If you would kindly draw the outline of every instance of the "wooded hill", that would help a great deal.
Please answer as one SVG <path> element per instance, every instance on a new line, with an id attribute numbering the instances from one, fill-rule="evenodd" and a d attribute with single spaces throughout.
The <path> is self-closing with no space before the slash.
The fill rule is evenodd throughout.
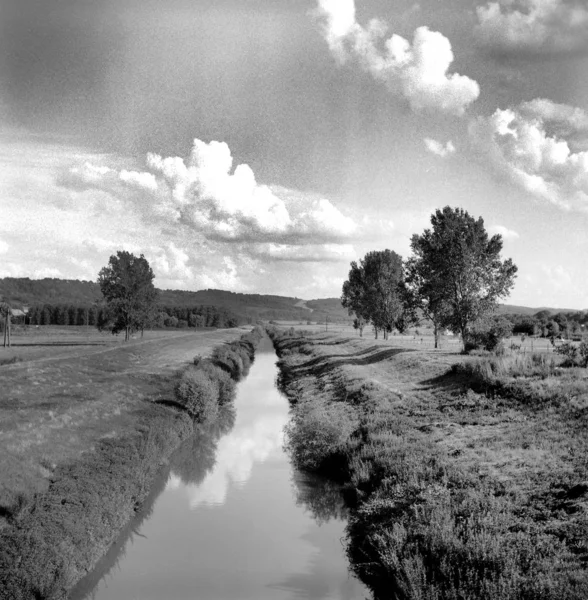
<path id="1" fill-rule="evenodd" d="M 324 321 L 327 314 L 331 322 L 348 322 L 350 318 L 338 299 L 317 300 L 306 302 L 298 298 L 270 295 L 232 293 L 228 291 L 207 289 L 194 292 L 179 290 L 159 290 L 158 305 L 166 307 L 213 306 L 227 308 L 243 322 L 253 322 L 259 319 L 266 320 Z M 72 304 L 78 306 L 90 306 L 102 303 L 102 296 L 98 283 L 90 281 L 68 280 L 49 278 L 34 280 L 27 278 L 0 278 L 0 296 L 14 307 L 42 305 L 46 304 L 59 305 Z"/>
<path id="2" fill-rule="evenodd" d="M 185 307 L 198 305 L 224 307 L 229 309 L 243 321 L 267 320 L 324 321 L 327 314 L 331 322 L 349 322 L 351 319 L 343 307 L 339 298 L 318 299 L 305 301 L 295 297 L 268 295 L 235 293 L 227 291 L 206 289 L 194 292 L 179 290 L 159 290 L 160 294 L 158 304 L 168 307 Z M 48 278 L 35 280 L 27 278 L 0 278 L 0 295 L 15 308 L 44 304 L 70 304 L 90 306 L 102 302 L 102 295 L 97 282 Z M 582 312 L 577 310 L 542 307 L 535 308 L 503 304 L 499 306 L 499 314 L 512 314 L 533 315 L 542 311 L 548 311 L 553 314 Z"/>

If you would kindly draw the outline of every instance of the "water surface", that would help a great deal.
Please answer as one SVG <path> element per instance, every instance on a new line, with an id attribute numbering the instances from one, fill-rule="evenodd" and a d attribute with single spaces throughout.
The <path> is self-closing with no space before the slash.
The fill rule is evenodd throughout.
<path id="1" fill-rule="evenodd" d="M 249 376 L 239 384 L 234 409 L 225 412 L 217 426 L 190 439 L 175 454 L 168 469 L 162 473 L 144 507 L 94 572 L 78 585 L 70 600 L 263 600 L 302 599 L 317 600 L 362 600 L 370 596 L 365 587 L 348 572 L 343 543 L 345 516 L 340 494 L 334 485 L 324 480 L 294 471 L 282 447 L 284 426 L 288 420 L 288 403 L 276 388 L 276 356 L 269 340 L 263 340 Z"/>

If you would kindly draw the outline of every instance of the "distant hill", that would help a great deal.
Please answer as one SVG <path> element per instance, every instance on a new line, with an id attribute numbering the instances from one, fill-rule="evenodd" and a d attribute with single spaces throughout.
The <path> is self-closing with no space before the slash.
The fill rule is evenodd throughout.
<path id="1" fill-rule="evenodd" d="M 515 314 L 534 315 L 539 312 L 544 311 L 548 311 L 553 314 L 562 313 L 569 313 L 584 312 L 577 309 L 567 309 L 543 307 L 535 308 L 515 305 L 501 304 L 498 309 L 498 314 Z"/>
<path id="2" fill-rule="evenodd" d="M 228 291 L 207 289 L 199 291 L 167 290 L 160 290 L 159 305 L 171 307 L 183 307 L 199 305 L 207 305 L 227 308 L 240 317 L 249 320 L 296 320 L 305 322 L 309 319 L 316 320 L 324 320 L 327 313 L 331 321 L 348 320 L 346 312 L 341 306 L 339 299 L 317 300 L 318 305 L 312 307 L 299 298 L 270 295 L 232 293 Z M 45 304 L 63 304 L 90 305 L 102 302 L 102 295 L 98 284 L 90 281 L 68 280 L 49 278 L 34 280 L 27 278 L 0 278 L 0 296 L 13 306 Z"/>
<path id="3" fill-rule="evenodd" d="M 341 305 L 339 298 L 330 298 L 310 300 L 305 301 L 299 298 L 273 295 L 245 294 L 213 289 L 196 291 L 170 290 L 160 290 L 160 305 L 182 307 L 200 305 L 222 306 L 230 309 L 241 318 L 252 320 L 262 319 L 271 320 L 323 321 L 327 315 L 332 322 L 348 322 L 352 319 Z M 49 278 L 34 280 L 27 278 L 0 278 L 0 295 L 13 306 L 43 304 L 64 304 L 89 305 L 103 301 L 98 283 L 90 281 L 68 280 Z M 504 304 L 499 307 L 499 314 L 513 313 L 531 315 L 543 310 L 548 310 L 554 314 L 560 312 L 582 312 L 577 310 L 540 307 L 536 308 Z"/>

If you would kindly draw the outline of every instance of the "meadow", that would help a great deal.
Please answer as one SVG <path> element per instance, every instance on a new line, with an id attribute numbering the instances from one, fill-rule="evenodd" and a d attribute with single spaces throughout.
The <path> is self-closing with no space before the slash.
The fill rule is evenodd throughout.
<path id="1" fill-rule="evenodd" d="M 228 357 L 226 348 L 243 345 L 240 339 L 250 340 L 250 328 L 219 330 L 145 332 L 145 336 L 122 344 L 118 338 L 82 328 L 62 330 L 51 326 L 15 334 L 5 364 L 0 365 L 0 514 L 0 599 L 58 598 L 98 560 L 148 492 L 162 462 L 194 429 L 194 417 L 178 402 L 177 385 L 194 366 L 194 357 Z M 253 347 L 248 340 L 246 346 L 252 353 Z"/>
<path id="2" fill-rule="evenodd" d="M 546 349 L 541 353 L 515 352 L 503 357 L 463 357 L 454 346 L 435 351 L 412 344 L 353 337 L 334 332 L 296 333 L 288 329 L 272 333 L 281 359 L 281 382 L 293 405 L 293 419 L 287 431 L 287 442 L 292 458 L 302 468 L 327 474 L 343 482 L 351 512 L 347 538 L 348 552 L 353 569 L 374 590 L 377 599 L 510 599 L 579 600 L 588 597 L 588 544 L 588 468 L 585 458 L 587 452 L 588 382 L 586 369 L 563 369 L 560 356 Z"/>

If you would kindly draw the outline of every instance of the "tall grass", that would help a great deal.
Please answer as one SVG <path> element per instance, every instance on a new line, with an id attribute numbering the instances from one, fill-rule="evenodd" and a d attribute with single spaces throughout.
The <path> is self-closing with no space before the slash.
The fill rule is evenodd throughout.
<path id="1" fill-rule="evenodd" d="M 582 537 L 588 534 L 588 523 L 584 513 L 566 499 L 573 496 L 570 490 L 587 488 L 575 484 L 585 471 L 564 473 L 570 484 L 553 474 L 553 483 L 533 481 L 535 492 L 481 475 L 477 462 L 458 461 L 427 434 L 433 422 L 444 419 L 435 402 L 427 410 L 420 398 L 392 401 L 390 392 L 350 379 L 349 372 L 339 368 L 319 370 L 321 350 L 296 352 L 312 342 L 276 332 L 273 336 L 279 355 L 285 389 L 294 403 L 293 418 L 287 430 L 287 446 L 296 464 L 308 470 L 328 472 L 332 460 L 337 466 L 336 474 L 345 475 L 346 496 L 352 509 L 348 527 L 347 548 L 353 570 L 374 590 L 376 600 L 585 600 L 588 596 L 588 575 L 584 562 L 588 555 L 588 547 Z M 528 419 L 532 411 L 528 404 L 552 402 L 568 388 L 556 358 L 548 355 L 517 355 L 473 360 L 452 369 L 456 382 L 465 380 L 489 391 L 516 391 L 524 400 L 519 418 Z M 581 410 L 562 431 L 581 436 L 586 416 L 578 420 Z M 551 432 L 554 444 L 573 445 L 573 439 L 556 439 L 561 433 Z M 490 424 L 494 423 L 497 402 L 487 402 Z M 545 418 L 566 419 L 548 404 Z M 587 397 L 588 387 L 576 377 L 577 392 Z M 505 396 L 506 410 L 513 411 Z M 568 507 L 567 517 L 560 507 Z"/>
<path id="2" fill-rule="evenodd" d="M 7 524 L 0 532 L 0 600 L 61 600 L 66 598 L 68 590 L 97 563 L 146 496 L 163 462 L 193 432 L 195 422 L 208 423 L 213 427 L 225 428 L 232 414 L 230 402 L 234 394 L 235 380 L 210 360 L 204 359 L 180 373 L 175 388 L 176 401 L 185 409 L 181 412 L 159 404 L 148 404 L 134 414 L 136 421 L 135 430 L 129 435 L 101 440 L 93 451 L 85 453 L 76 462 L 56 468 L 47 490 L 27 499 L 21 499 L 4 512 Z M 247 366 L 251 362 L 257 344 L 264 332 L 257 328 L 229 346 L 230 352 L 239 358 L 234 364 L 243 364 L 240 375 L 246 371 L 243 356 L 247 356 Z M 217 424 L 214 418 L 220 410 L 222 422 Z"/>

